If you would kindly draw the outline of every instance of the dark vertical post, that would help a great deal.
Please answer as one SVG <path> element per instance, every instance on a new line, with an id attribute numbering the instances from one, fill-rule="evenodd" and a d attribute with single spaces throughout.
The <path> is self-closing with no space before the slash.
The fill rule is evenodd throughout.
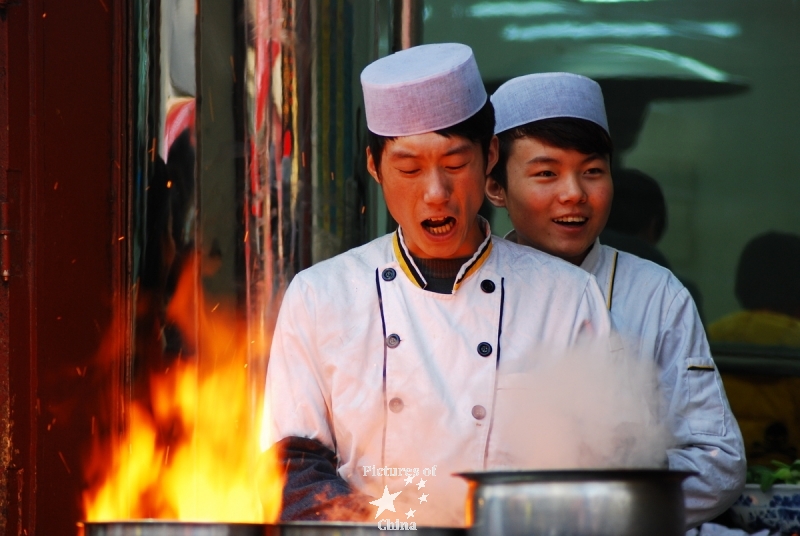
<path id="1" fill-rule="evenodd" d="M 392 51 L 394 52 L 412 47 L 421 44 L 423 39 L 423 26 L 424 0 L 394 0 L 393 13 L 393 44 Z"/>

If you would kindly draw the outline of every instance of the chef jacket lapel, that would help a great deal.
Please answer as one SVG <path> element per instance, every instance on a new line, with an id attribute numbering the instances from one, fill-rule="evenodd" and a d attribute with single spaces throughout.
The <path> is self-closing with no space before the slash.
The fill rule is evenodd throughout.
<path id="1" fill-rule="evenodd" d="M 612 248 L 603 249 L 599 239 L 595 239 L 593 246 L 580 266 L 584 270 L 594 275 L 605 301 L 607 308 L 611 314 L 614 304 L 614 289 L 617 277 L 618 251 Z M 614 329 L 609 337 L 609 351 L 618 352 L 625 349 L 625 344 L 619 332 L 619 326 L 614 325 L 614 314 L 610 316 Z"/>

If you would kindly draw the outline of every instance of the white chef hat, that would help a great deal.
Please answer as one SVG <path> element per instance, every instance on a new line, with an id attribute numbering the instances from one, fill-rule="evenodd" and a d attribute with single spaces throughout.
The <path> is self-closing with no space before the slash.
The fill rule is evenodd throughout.
<path id="1" fill-rule="evenodd" d="M 608 134 L 609 130 L 601 88 L 598 83 L 586 77 L 577 74 L 556 72 L 532 74 L 511 79 L 499 87 L 491 97 L 496 117 L 495 134 L 535 121 L 563 117 L 577 118 L 591 121 L 601 126 Z"/>
<path id="2" fill-rule="evenodd" d="M 362 71 L 361 76 L 368 130 L 383 136 L 407 136 L 430 132 L 449 127 L 462 122 L 478 112 L 487 103 L 487 97 L 471 47 L 462 44 L 446 43 L 416 46 L 390 55 L 373 62 Z"/>

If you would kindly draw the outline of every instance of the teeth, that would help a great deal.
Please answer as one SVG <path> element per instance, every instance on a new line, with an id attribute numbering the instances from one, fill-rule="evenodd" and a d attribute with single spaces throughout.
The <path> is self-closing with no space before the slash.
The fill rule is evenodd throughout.
<path id="1" fill-rule="evenodd" d="M 435 227 L 428 227 L 428 231 L 434 234 L 444 234 L 448 232 L 453 228 L 454 224 L 452 223 L 447 223 L 447 224 Z"/>
<path id="2" fill-rule="evenodd" d="M 455 220 L 447 216 L 443 217 L 434 217 L 430 218 L 423 223 L 424 227 L 432 234 L 440 235 L 449 232 L 454 226 Z"/>
<path id="3" fill-rule="evenodd" d="M 567 223 L 580 223 L 585 222 L 588 218 L 575 216 L 576 217 L 567 217 L 557 218 L 552 221 L 558 222 Z"/>

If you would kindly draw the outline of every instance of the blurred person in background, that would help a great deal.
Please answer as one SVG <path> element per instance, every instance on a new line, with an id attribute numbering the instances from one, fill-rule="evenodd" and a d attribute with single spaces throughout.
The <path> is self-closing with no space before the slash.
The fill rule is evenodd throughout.
<path id="1" fill-rule="evenodd" d="M 779 232 L 769 232 L 750 239 L 741 253 L 736 275 L 735 294 L 743 310 L 727 315 L 708 326 L 709 339 L 714 342 L 786 347 L 800 349 L 800 236 Z M 723 378 L 731 405 L 741 427 L 749 464 L 769 465 L 773 459 L 791 464 L 800 455 L 800 378 L 771 375 L 749 375 L 726 373 Z"/>
<path id="2" fill-rule="evenodd" d="M 667 259 L 657 246 L 666 231 L 668 223 L 668 215 L 665 197 L 659 184 L 653 177 L 639 170 L 626 168 L 613 169 L 614 196 L 607 224 L 600 236 L 601 243 L 650 261 L 672 271 L 672 267 Z M 687 289 L 695 302 L 701 321 L 704 321 L 702 295 L 695 283 L 678 274 L 674 274 Z"/>
<path id="3" fill-rule="evenodd" d="M 667 214 L 666 203 L 660 186 L 652 177 L 636 169 L 614 168 L 612 175 L 614 194 L 607 223 L 600 235 L 601 243 L 651 261 L 670 270 L 669 261 L 656 247 L 667 228 Z"/>

